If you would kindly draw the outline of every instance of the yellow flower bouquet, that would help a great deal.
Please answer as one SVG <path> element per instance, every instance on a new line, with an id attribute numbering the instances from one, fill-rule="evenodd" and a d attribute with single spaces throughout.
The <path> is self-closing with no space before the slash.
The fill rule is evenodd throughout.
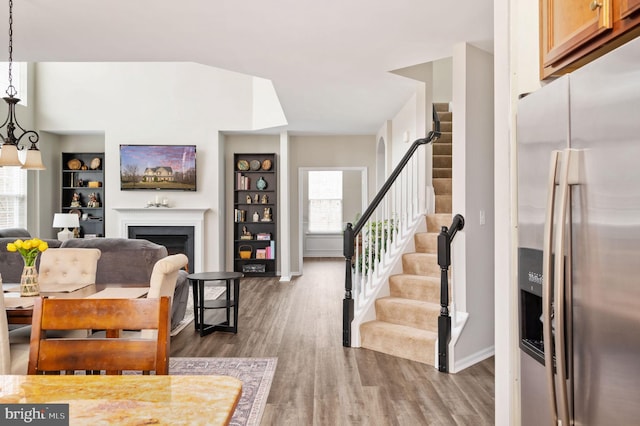
<path id="1" fill-rule="evenodd" d="M 24 261 L 24 266 L 20 282 L 20 296 L 35 296 L 39 295 L 38 273 L 35 266 L 38 255 L 48 249 L 48 244 L 37 238 L 27 240 L 17 240 L 12 243 L 7 243 L 7 252 L 19 252 Z"/>
<path id="2" fill-rule="evenodd" d="M 8 243 L 6 248 L 8 252 L 16 252 L 20 253 L 24 260 L 25 266 L 35 266 L 35 262 L 39 254 L 48 249 L 48 243 L 37 238 L 28 240 L 23 241 L 19 239 L 12 243 Z"/>

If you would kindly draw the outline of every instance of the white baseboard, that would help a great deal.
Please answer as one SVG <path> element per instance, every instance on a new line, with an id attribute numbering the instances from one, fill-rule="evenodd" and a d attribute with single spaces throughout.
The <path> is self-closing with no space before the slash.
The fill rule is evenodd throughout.
<path id="1" fill-rule="evenodd" d="M 457 373 L 482 361 L 494 355 L 495 355 L 495 346 L 494 345 L 479 351 L 464 358 L 459 360 L 455 359 L 453 369 L 450 373 Z"/>

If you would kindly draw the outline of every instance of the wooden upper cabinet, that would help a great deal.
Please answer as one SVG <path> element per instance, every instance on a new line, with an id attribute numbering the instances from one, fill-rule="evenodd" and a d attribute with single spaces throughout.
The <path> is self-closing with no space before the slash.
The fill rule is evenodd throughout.
<path id="1" fill-rule="evenodd" d="M 621 0 L 620 5 L 621 3 L 620 12 L 622 18 L 627 18 L 635 13 L 640 11 L 640 0 Z"/>
<path id="2" fill-rule="evenodd" d="M 636 36 L 640 26 L 640 0 L 540 0 L 540 62 L 542 79 L 563 74 L 579 67 Z"/>

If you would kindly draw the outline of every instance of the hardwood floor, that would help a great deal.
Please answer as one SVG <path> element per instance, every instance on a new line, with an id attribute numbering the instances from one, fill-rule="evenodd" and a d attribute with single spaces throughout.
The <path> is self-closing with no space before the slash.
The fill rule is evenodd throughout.
<path id="1" fill-rule="evenodd" d="M 217 332 L 201 338 L 190 325 L 171 340 L 171 355 L 186 357 L 278 357 L 277 368 L 262 421 L 263 425 L 494 425 L 494 363 L 492 358 L 456 374 L 444 374 L 427 365 L 357 348 L 343 348 L 342 343 L 342 300 L 344 293 L 344 261 L 340 259 L 305 259 L 303 275 L 288 283 L 281 283 L 277 278 L 244 278 L 241 283 L 238 335 Z"/>

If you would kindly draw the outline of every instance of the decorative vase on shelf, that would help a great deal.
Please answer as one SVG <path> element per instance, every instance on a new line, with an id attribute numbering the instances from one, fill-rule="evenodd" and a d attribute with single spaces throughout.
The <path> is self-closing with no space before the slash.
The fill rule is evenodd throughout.
<path id="1" fill-rule="evenodd" d="M 40 292 L 38 278 L 38 272 L 35 266 L 27 266 L 25 265 L 22 272 L 20 282 L 20 295 L 23 297 L 34 296 L 38 296 Z"/>

